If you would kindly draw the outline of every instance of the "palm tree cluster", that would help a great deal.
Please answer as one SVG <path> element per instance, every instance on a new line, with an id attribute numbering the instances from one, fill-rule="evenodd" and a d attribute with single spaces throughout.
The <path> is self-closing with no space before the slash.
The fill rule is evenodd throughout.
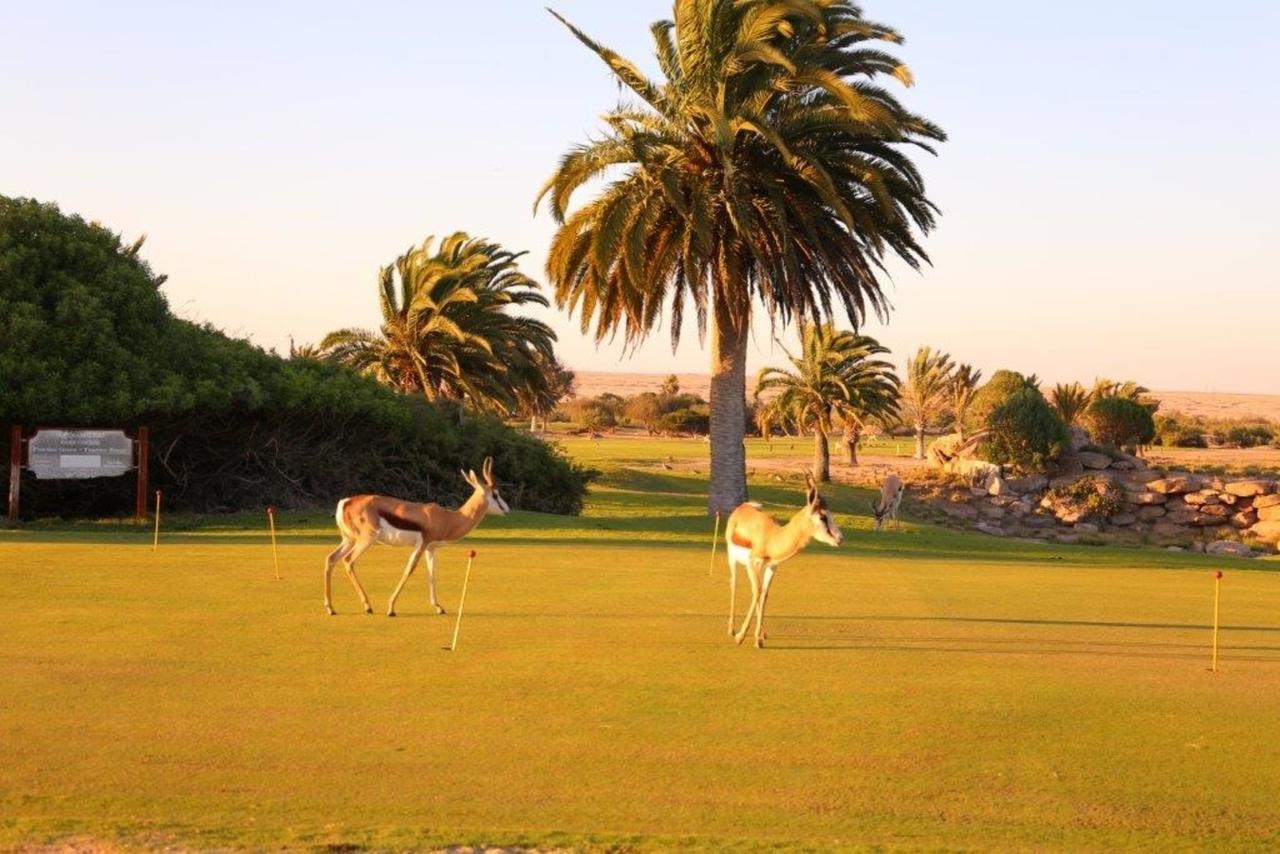
<path id="1" fill-rule="evenodd" d="M 533 418 L 544 416 L 572 387 L 572 375 L 557 362 L 554 351 L 556 335 L 544 322 L 510 311 L 521 306 L 548 306 L 537 283 L 517 270 L 516 262 L 522 253 L 510 253 L 494 243 L 459 232 L 444 239 L 434 249 L 430 237 L 378 271 L 377 286 L 382 323 L 378 331 L 350 328 L 333 331 L 321 341 L 317 354 L 350 366 L 404 393 L 421 394 L 430 400 L 459 400 L 478 410 L 506 414 L 518 410 Z"/>
<path id="2" fill-rule="evenodd" d="M 847 331 L 837 331 L 832 324 L 807 324 L 802 327 L 800 354 L 788 354 L 791 368 L 768 367 L 760 370 L 755 393 L 760 405 L 758 419 L 766 436 L 774 425 L 790 425 L 803 431 L 812 430 L 815 438 L 814 479 L 830 481 L 829 435 L 841 424 L 850 440 L 851 462 L 856 463 L 856 445 L 862 430 L 868 421 L 892 416 L 897 407 L 898 380 L 891 364 L 874 357 L 889 352 L 874 339 Z"/>
<path id="3" fill-rule="evenodd" d="M 603 340 L 620 332 L 631 347 L 646 338 L 669 308 L 672 340 L 678 339 L 685 312 L 692 311 L 700 334 L 711 331 L 711 512 L 728 512 L 746 498 L 744 437 L 746 350 L 753 307 L 759 303 L 775 325 L 826 320 L 842 309 L 856 330 L 868 315 L 884 315 L 888 307 L 880 285 L 885 262 L 893 256 L 916 269 L 928 260 L 919 238 L 933 227 L 936 212 L 910 154 L 946 137 L 939 127 L 907 109 L 881 82 L 886 77 L 910 86 L 908 68 L 878 46 L 903 41 L 895 30 L 867 19 L 850 0 L 674 0 L 673 17 L 651 26 L 661 80 L 651 80 L 640 68 L 561 19 L 637 99 L 605 114 L 602 135 L 567 152 L 540 194 L 559 225 L 546 265 L 558 306 L 578 313 L 584 328 Z M 571 196 L 590 185 L 595 197 L 571 212 Z"/>
<path id="4" fill-rule="evenodd" d="M 978 391 L 983 373 L 967 364 L 955 364 L 949 354 L 922 346 L 907 362 L 906 379 L 901 398 L 902 418 L 912 426 L 916 439 L 916 459 L 925 458 L 925 440 L 926 430 L 949 415 L 953 416 L 957 431 L 963 435 L 963 420 Z"/>

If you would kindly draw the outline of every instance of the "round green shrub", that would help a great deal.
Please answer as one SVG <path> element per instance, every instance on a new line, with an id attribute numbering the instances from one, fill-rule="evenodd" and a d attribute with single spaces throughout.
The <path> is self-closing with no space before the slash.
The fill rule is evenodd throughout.
<path id="1" fill-rule="evenodd" d="M 967 435 L 988 428 L 988 420 L 993 412 L 1008 401 L 1012 396 L 1025 388 L 1033 387 L 1022 373 L 1006 369 L 996 371 L 987 382 L 976 391 L 972 402 L 966 412 L 964 425 Z"/>
<path id="2" fill-rule="evenodd" d="M 1026 471 L 1041 471 L 1060 456 L 1069 443 L 1069 431 L 1056 412 L 1036 388 L 1026 384 L 991 413 L 987 420 L 987 428 L 990 432 L 985 444 L 984 457 L 992 462 Z"/>
<path id="3" fill-rule="evenodd" d="M 1116 447 L 1130 447 L 1150 444 L 1155 437 L 1156 429 L 1153 416 L 1149 409 L 1132 399 L 1117 397 L 1104 397 L 1095 400 L 1086 411 L 1084 422 L 1093 440 L 1100 445 Z"/>

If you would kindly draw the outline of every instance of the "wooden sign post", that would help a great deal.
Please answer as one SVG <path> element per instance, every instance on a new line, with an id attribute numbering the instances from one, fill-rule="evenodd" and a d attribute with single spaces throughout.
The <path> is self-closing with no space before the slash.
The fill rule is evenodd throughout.
<path id="1" fill-rule="evenodd" d="M 8 501 L 8 521 L 10 525 L 16 524 L 18 519 L 21 477 L 22 451 L 22 426 L 16 425 L 11 427 L 9 484 Z"/>
<path id="2" fill-rule="evenodd" d="M 140 426 L 136 440 L 136 467 L 137 473 L 135 507 L 135 524 L 144 524 L 147 514 L 147 502 L 149 471 L 148 463 L 149 457 L 149 428 L 145 426 Z"/>

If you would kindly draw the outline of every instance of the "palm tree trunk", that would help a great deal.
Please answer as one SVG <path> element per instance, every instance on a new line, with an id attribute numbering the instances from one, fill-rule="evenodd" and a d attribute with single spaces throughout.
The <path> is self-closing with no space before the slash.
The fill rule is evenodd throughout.
<path id="1" fill-rule="evenodd" d="M 846 448 L 848 459 L 849 466 L 855 466 L 859 465 L 857 454 L 857 450 L 861 435 L 861 429 L 852 429 L 846 431 L 844 435 L 844 441 Z"/>
<path id="2" fill-rule="evenodd" d="M 828 437 L 825 431 L 820 428 L 815 428 L 814 436 L 815 442 L 813 472 L 814 479 L 820 482 L 830 482 L 830 458 Z"/>
<path id="3" fill-rule="evenodd" d="M 722 317 L 728 313 L 721 304 L 713 308 L 713 328 L 711 332 L 710 435 L 710 478 L 708 508 L 710 514 L 728 514 L 747 499 L 744 437 L 746 412 L 745 375 L 748 326 L 747 320 Z"/>
<path id="4" fill-rule="evenodd" d="M 915 458 L 921 460 L 925 459 L 925 427 L 923 423 L 916 423 L 916 447 Z"/>

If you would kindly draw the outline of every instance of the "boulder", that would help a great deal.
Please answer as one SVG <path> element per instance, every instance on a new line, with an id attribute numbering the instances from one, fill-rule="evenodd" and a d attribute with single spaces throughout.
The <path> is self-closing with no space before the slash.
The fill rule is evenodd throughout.
<path id="1" fill-rule="evenodd" d="M 1005 532 L 999 527 L 995 525 L 983 522 L 979 522 L 974 527 L 978 531 L 991 536 L 1002 537 L 1006 536 Z"/>
<path id="2" fill-rule="evenodd" d="M 1189 523 L 1198 527 L 1215 527 L 1220 526 L 1227 520 L 1223 517 L 1205 514 L 1196 513 Z"/>
<path id="3" fill-rule="evenodd" d="M 1078 451 L 1076 457 L 1084 468 L 1097 470 L 1106 469 L 1111 465 L 1111 459 L 1104 454 L 1088 451 Z"/>
<path id="4" fill-rule="evenodd" d="M 1190 538 L 1191 534 L 1190 530 L 1184 526 L 1166 521 L 1162 520 L 1153 525 L 1151 533 L 1155 537 L 1166 540 L 1185 540 Z"/>
<path id="5" fill-rule="evenodd" d="M 1089 510 L 1082 508 L 1059 508 L 1055 515 L 1058 520 L 1064 524 L 1071 525 L 1076 525 L 1081 522 L 1091 514 Z"/>
<path id="6" fill-rule="evenodd" d="M 1131 504 L 1140 506 L 1159 505 L 1165 504 L 1168 500 L 1167 495 L 1154 492 L 1126 492 L 1125 497 L 1125 501 Z"/>
<path id="7" fill-rule="evenodd" d="M 1022 524 L 1030 528 L 1041 529 L 1047 529 L 1053 527 L 1054 523 L 1054 519 L 1050 516 L 1036 515 L 1029 515 L 1022 520 Z"/>
<path id="8" fill-rule="evenodd" d="M 1218 505 L 1221 501 L 1219 494 L 1211 490 L 1202 490 L 1184 495 L 1184 501 L 1190 505 Z"/>
<path id="9" fill-rule="evenodd" d="M 1119 513 L 1109 519 L 1110 524 L 1120 527 L 1126 527 L 1135 524 L 1138 520 L 1138 516 L 1133 513 Z"/>
<path id="10" fill-rule="evenodd" d="M 1199 507 L 1198 510 L 1202 514 L 1219 518 L 1225 518 L 1232 515 L 1232 508 L 1225 505 L 1217 504 L 1207 504 Z"/>
<path id="11" fill-rule="evenodd" d="M 1074 525 L 1074 532 L 1080 534 L 1096 535 L 1101 530 L 1097 524 L 1086 522 L 1080 522 Z"/>
<path id="12" fill-rule="evenodd" d="M 1280 494 L 1269 494 L 1257 496 L 1253 499 L 1252 506 L 1256 509 L 1260 510 L 1271 507 L 1280 506 Z"/>
<path id="13" fill-rule="evenodd" d="M 1125 474 L 1125 481 L 1144 485 L 1153 481 L 1161 479 L 1163 476 L 1158 470 L 1139 468 Z"/>
<path id="14" fill-rule="evenodd" d="M 1248 558 L 1253 556 L 1252 550 L 1245 544 L 1229 540 L 1221 540 L 1208 543 L 1205 547 L 1205 552 L 1210 555 L 1238 557 Z"/>
<path id="15" fill-rule="evenodd" d="M 1280 521 L 1264 521 L 1256 524 L 1248 531 L 1254 536 L 1263 542 L 1274 543 L 1280 542 Z"/>
<path id="16" fill-rule="evenodd" d="M 1252 499 L 1244 499 L 1235 495 L 1218 490 L 1215 494 L 1216 494 L 1220 503 L 1232 506 L 1244 501 L 1252 501 Z"/>
<path id="17" fill-rule="evenodd" d="M 1009 478 L 1005 479 L 1005 483 L 1012 492 L 1023 494 L 1039 492 L 1045 489 L 1048 485 L 1048 478 L 1043 475 L 1030 475 L 1030 476 L 1015 478 Z"/>
<path id="18" fill-rule="evenodd" d="M 1079 426 L 1073 425 L 1069 427 L 1069 438 L 1071 451 L 1077 451 L 1093 443 L 1087 430 Z"/>
<path id="19" fill-rule="evenodd" d="M 1111 462 L 1110 467 L 1111 469 L 1123 471 L 1133 471 L 1136 467 L 1134 463 L 1123 459 Z"/>
<path id="20" fill-rule="evenodd" d="M 1237 512 L 1231 517 L 1232 525 L 1238 529 L 1246 529 L 1251 527 L 1258 522 L 1258 518 L 1257 511 L 1251 509 Z"/>
<path id="21" fill-rule="evenodd" d="M 1241 497 L 1251 497 L 1269 494 L 1275 492 L 1275 485 L 1273 481 L 1258 479 L 1231 481 L 1224 485 L 1223 491 Z"/>
<path id="22" fill-rule="evenodd" d="M 1264 522 L 1280 521 L 1280 505 L 1271 505 L 1258 509 L 1255 504 L 1254 512 L 1256 512 L 1258 520 Z"/>
<path id="23" fill-rule="evenodd" d="M 1197 490 L 1200 486 L 1199 481 L 1192 476 L 1173 476 L 1155 480 L 1147 484 L 1147 489 L 1152 492 L 1168 495 L 1173 494 L 1183 494 Z"/>
<path id="24" fill-rule="evenodd" d="M 1164 506 L 1156 505 L 1151 505 L 1138 508 L 1137 513 L 1138 518 L 1143 521 L 1153 521 L 1166 515 L 1167 511 Z"/>
<path id="25" fill-rule="evenodd" d="M 1006 515 L 1006 511 L 1000 507 L 988 504 L 980 504 L 978 507 L 979 516 L 988 520 L 998 520 L 1003 519 Z"/>

